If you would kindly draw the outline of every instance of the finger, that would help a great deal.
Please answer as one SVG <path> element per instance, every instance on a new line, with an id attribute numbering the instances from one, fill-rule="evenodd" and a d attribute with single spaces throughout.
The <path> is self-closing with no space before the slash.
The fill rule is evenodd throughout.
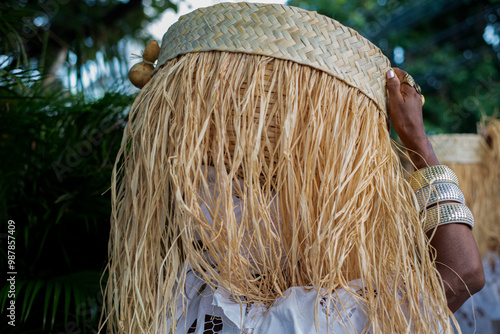
<path id="1" fill-rule="evenodd" d="M 410 86 L 404 82 L 404 79 L 408 73 L 405 71 L 398 68 L 394 68 L 395 72 L 398 77 L 400 84 L 400 90 L 403 96 L 404 96 L 408 95 L 409 91 L 408 88 L 412 86 Z"/>
<path id="2" fill-rule="evenodd" d="M 400 89 L 402 95 L 405 100 L 407 97 L 418 98 L 420 99 L 420 95 L 416 88 L 411 86 L 407 83 L 406 83 L 404 79 L 407 74 L 407 72 L 398 68 L 394 68 L 396 74 L 401 84 Z"/>
<path id="3" fill-rule="evenodd" d="M 399 77 L 398 76 L 396 70 L 398 69 L 390 69 L 386 74 L 387 83 L 386 83 L 390 101 L 394 100 L 395 101 L 401 101 L 403 98 L 401 94 L 400 86 L 401 86 Z"/>
<path id="4" fill-rule="evenodd" d="M 394 67 L 393 69 L 396 75 L 397 75 L 400 82 L 401 83 L 402 83 L 404 78 L 407 73 L 407 72 L 401 69 Z"/>

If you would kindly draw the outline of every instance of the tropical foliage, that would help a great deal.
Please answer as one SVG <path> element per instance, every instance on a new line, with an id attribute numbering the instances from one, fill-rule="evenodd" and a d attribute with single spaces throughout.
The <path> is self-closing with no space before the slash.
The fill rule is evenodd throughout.
<path id="1" fill-rule="evenodd" d="M 58 0 L 9 0 L 0 4 L 0 160 L 0 247 L 2 272 L 7 272 L 7 221 L 15 221 L 16 327 L 11 327 L 5 320 L 0 323 L 0 333 L 92 333 L 96 331 L 102 308 L 102 277 L 107 261 L 107 247 L 109 232 L 111 171 L 120 142 L 129 107 L 134 97 L 126 79 L 129 62 L 126 45 L 135 41 L 143 46 L 149 38 L 142 28 L 159 12 L 176 7 L 168 0 L 152 0 L 144 5 L 142 0 L 88 0 L 80 1 Z M 0 288 L 0 305 L 3 319 L 7 320 L 10 284 L 1 283 Z"/>
<path id="2" fill-rule="evenodd" d="M 16 259 L 16 327 L 24 333 L 54 330 L 60 331 L 73 324 L 85 332 L 95 328 L 102 304 L 100 279 L 106 262 L 110 209 L 109 183 L 114 157 L 120 144 L 123 126 L 132 97 L 118 93 L 109 93 L 97 101 L 86 101 L 82 98 L 57 92 L 44 92 L 36 82 L 31 87 L 10 81 L 11 86 L 2 86 L 0 90 L 0 100 L 4 108 L 0 116 L 0 159 L 5 162 L 0 167 L 1 220 L 6 233 L 6 222 L 10 219 L 15 221 Z M 8 284 L 0 292 L 2 310 L 6 309 Z M 2 322 L 2 332 L 12 329 Z M 7 258 L 6 247 L 1 247 L 0 252 Z"/>
<path id="3" fill-rule="evenodd" d="M 340 0 L 290 0 L 289 4 L 316 11 L 334 18 L 358 31 L 381 48 L 390 59 L 394 66 L 402 68 L 409 72 L 420 85 L 426 98 L 424 113 L 427 130 L 432 133 L 449 132 L 476 132 L 476 124 L 483 115 L 492 115 L 500 102 L 499 88 L 500 82 L 499 68 L 500 50 L 500 6 L 496 0 L 469 1 L 465 0 Z"/>

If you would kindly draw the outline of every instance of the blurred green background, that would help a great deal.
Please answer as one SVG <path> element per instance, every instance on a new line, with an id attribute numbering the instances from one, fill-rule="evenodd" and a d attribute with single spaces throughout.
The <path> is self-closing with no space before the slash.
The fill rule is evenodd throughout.
<path id="1" fill-rule="evenodd" d="M 105 278 L 101 277 L 106 265 L 110 210 L 110 176 L 129 108 L 138 91 L 127 82 L 127 70 L 135 61 L 130 59 L 130 45 L 145 46 L 152 37 L 145 27 L 167 9 L 176 10 L 184 1 L 152 0 L 8 0 L 0 4 L 0 245 L 2 273 L 7 273 L 7 220 L 15 220 L 16 260 L 16 328 L 7 324 L 8 284 L 0 284 L 1 333 L 95 333 L 103 305 L 101 288 Z M 426 99 L 424 110 L 426 129 L 431 133 L 476 132 L 476 125 L 482 116 L 494 115 L 499 104 L 500 24 L 500 1 L 432 0 L 290 0 L 288 4 L 328 15 L 355 29 L 380 47 L 394 65 L 409 71 L 421 86 Z"/>

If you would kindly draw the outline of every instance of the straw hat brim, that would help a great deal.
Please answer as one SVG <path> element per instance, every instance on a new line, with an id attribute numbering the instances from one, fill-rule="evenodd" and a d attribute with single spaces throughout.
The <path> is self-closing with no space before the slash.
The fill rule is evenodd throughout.
<path id="1" fill-rule="evenodd" d="M 206 8 L 201 8 L 183 16 L 167 30 L 163 38 L 158 63 L 158 69 L 169 60 L 189 52 L 216 51 L 238 52 L 268 56 L 292 61 L 324 71 L 352 86 L 357 88 L 374 101 L 382 111 L 386 111 L 386 99 L 385 74 L 391 66 L 389 61 L 375 45 L 355 31 L 328 17 L 295 7 L 275 4 L 233 3 L 222 3 Z"/>

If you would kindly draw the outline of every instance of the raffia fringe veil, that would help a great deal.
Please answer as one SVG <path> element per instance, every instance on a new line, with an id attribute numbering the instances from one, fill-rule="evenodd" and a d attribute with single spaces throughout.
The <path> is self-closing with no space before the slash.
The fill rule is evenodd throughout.
<path id="1" fill-rule="evenodd" d="M 366 292 L 354 296 L 366 305 L 366 312 L 376 333 L 435 333 L 440 323 L 446 333 L 452 333 L 445 297 L 428 250 L 428 241 L 422 229 L 409 185 L 404 180 L 397 155 L 393 149 L 386 126 L 385 112 L 360 91 L 321 71 L 289 61 L 262 56 L 214 51 L 190 53 L 167 62 L 141 91 L 132 108 L 113 176 L 109 277 L 106 294 L 107 329 L 111 333 L 156 333 L 166 322 L 166 318 L 174 319 L 176 300 L 184 290 L 183 270 L 188 263 L 208 284 L 226 289 L 235 296 L 244 296 L 247 301 L 270 305 L 291 286 L 309 286 L 329 292 L 347 286 L 350 280 L 361 278 L 367 285 Z M 217 196 L 210 196 L 207 166 L 214 166 Z M 242 200 L 242 220 L 236 224 L 232 195 Z M 203 205 L 210 208 L 211 224 L 202 212 Z M 404 297 L 398 300 L 397 291 Z"/>

